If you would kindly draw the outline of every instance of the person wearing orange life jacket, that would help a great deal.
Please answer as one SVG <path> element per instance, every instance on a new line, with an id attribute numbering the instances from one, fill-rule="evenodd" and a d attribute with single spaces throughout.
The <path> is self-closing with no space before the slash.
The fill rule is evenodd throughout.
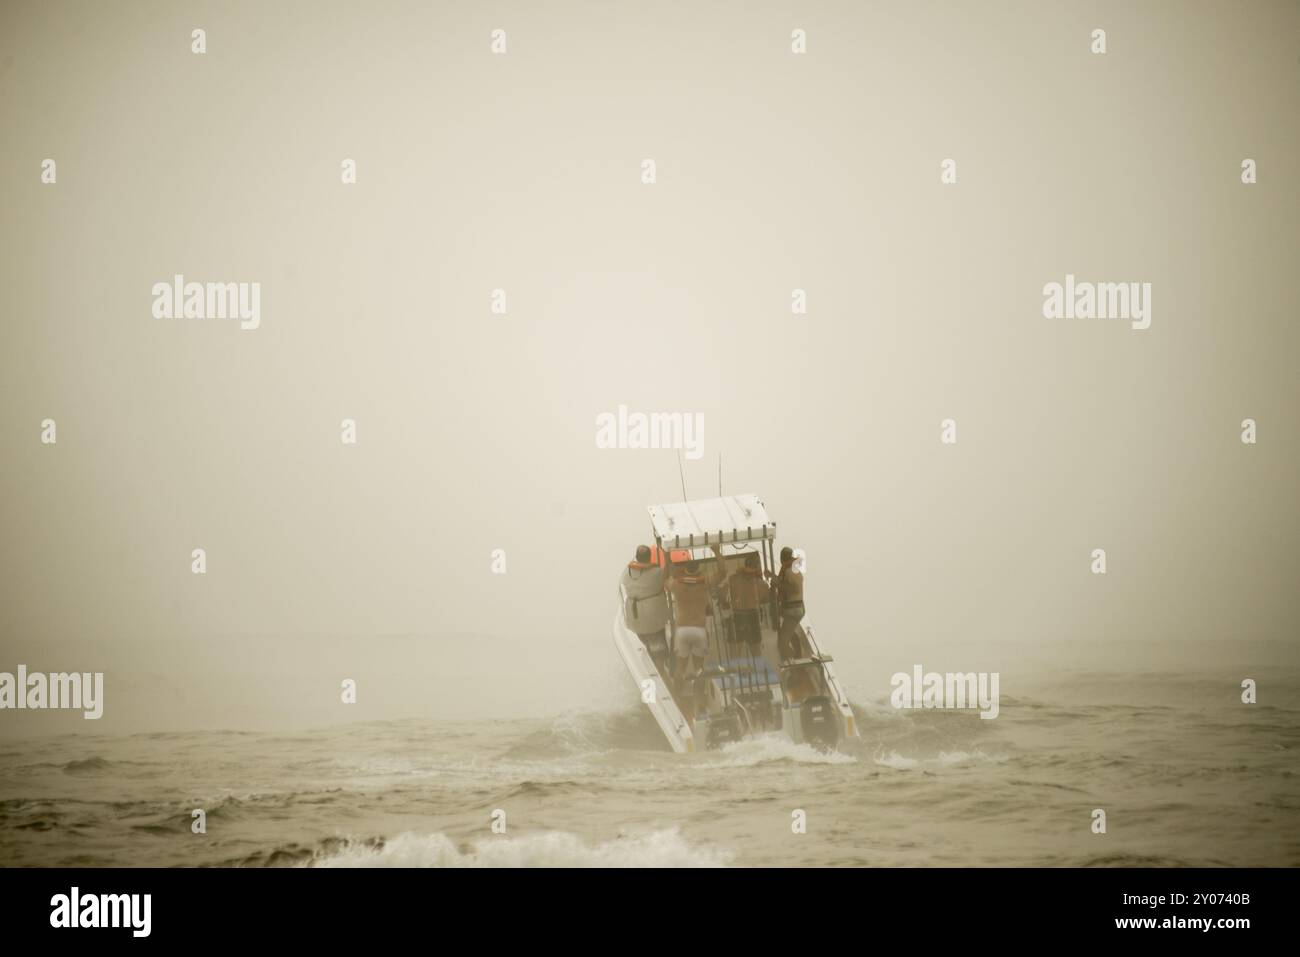
<path id="1" fill-rule="evenodd" d="M 720 551 L 716 545 L 711 547 L 717 559 L 707 572 L 702 574 L 701 562 L 692 558 L 676 571 L 668 587 L 674 602 L 674 630 L 673 649 L 676 659 L 674 678 L 679 681 L 688 667 L 693 675 L 702 668 L 708 653 L 707 634 L 705 625 L 709 604 L 709 593 L 711 588 L 722 581 L 724 574 Z"/>
<path id="2" fill-rule="evenodd" d="M 783 660 L 801 658 L 803 645 L 800 636 L 799 625 L 805 614 L 803 595 L 804 576 L 802 570 L 802 561 L 796 563 L 793 548 L 783 547 L 780 554 L 781 569 L 775 581 L 779 596 L 781 617 L 778 639 L 778 652 Z"/>
<path id="3" fill-rule="evenodd" d="M 666 648 L 664 633 L 668 616 L 668 608 L 665 590 L 666 578 L 664 569 L 658 560 L 657 550 L 645 545 L 636 548 L 635 557 L 624 569 L 621 580 L 625 594 L 624 619 L 628 628 L 637 634 L 653 655 L 656 645 Z"/>
<path id="4" fill-rule="evenodd" d="M 769 594 L 769 585 L 763 574 L 758 554 L 750 554 L 745 557 L 742 567 L 729 576 L 728 582 L 735 643 L 747 645 L 752 653 L 759 652 L 762 640 L 759 610 Z"/>

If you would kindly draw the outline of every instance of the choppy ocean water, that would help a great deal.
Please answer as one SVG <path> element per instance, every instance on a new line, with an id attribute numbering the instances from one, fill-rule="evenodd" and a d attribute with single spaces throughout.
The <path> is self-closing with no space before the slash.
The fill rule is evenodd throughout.
<path id="1" fill-rule="evenodd" d="M 1066 865 L 1300 865 L 1300 669 L 1273 671 L 1266 704 L 1242 705 L 1232 673 L 1070 673 L 1042 681 L 1031 696 L 1003 694 L 1000 717 L 982 721 L 975 712 L 894 711 L 885 700 L 856 705 L 863 738 L 829 754 L 771 736 L 692 756 L 669 753 L 651 719 L 630 702 L 624 711 L 575 711 L 547 719 L 477 722 L 379 721 L 298 733 L 198 732 L 60 736 L 0 741 L 0 863 L 7 865 L 443 866 Z M 206 811 L 207 834 L 191 833 L 192 809 Z M 1107 811 L 1107 834 L 1093 834 L 1092 809 Z M 807 832 L 791 833 L 792 811 L 806 812 Z M 504 810 L 506 834 L 491 832 L 492 814 Z"/>

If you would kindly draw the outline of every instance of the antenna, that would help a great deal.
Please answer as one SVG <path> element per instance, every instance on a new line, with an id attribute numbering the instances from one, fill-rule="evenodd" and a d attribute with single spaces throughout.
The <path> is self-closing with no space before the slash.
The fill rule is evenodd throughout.
<path id="1" fill-rule="evenodd" d="M 679 475 L 681 479 L 683 502 L 687 502 L 687 496 L 684 478 L 684 472 L 682 467 L 681 454 L 680 449 L 676 450 L 677 459 L 677 463 L 679 467 Z"/>

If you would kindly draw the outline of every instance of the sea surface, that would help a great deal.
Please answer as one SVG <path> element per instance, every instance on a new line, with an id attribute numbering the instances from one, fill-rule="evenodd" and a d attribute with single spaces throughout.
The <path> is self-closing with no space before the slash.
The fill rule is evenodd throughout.
<path id="1" fill-rule="evenodd" d="M 543 719 L 462 722 L 384 721 L 293 733 L 196 732 L 53 736 L 0 742 L 0 865 L 429 866 L 754 866 L 758 865 L 979 866 L 1300 865 L 1300 670 L 1273 671 L 1262 691 L 1272 703 L 1242 704 L 1237 673 L 1073 672 L 1046 676 L 1030 694 L 1003 695 L 998 719 L 984 721 L 976 712 L 895 711 L 886 700 L 855 704 L 863 737 L 827 754 L 771 736 L 692 756 L 672 754 L 629 688 L 626 710 L 574 711 Z M 206 812 L 206 834 L 192 833 L 193 809 Z M 1093 833 L 1093 810 L 1106 811 L 1106 834 Z M 806 834 L 792 831 L 795 811 L 806 814 Z M 491 830 L 495 811 L 504 811 L 505 834 Z"/>

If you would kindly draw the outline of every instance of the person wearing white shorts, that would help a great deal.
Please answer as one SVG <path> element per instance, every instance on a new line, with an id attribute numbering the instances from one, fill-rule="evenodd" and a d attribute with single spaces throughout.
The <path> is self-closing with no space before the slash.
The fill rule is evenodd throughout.
<path id="1" fill-rule="evenodd" d="M 689 657 L 706 658 L 708 653 L 706 628 L 695 626 L 681 626 L 676 629 L 675 638 L 675 654 L 678 659 L 684 659 Z"/>
<path id="2" fill-rule="evenodd" d="M 712 545 L 715 558 L 710 568 L 705 571 L 700 560 L 692 559 L 674 569 L 674 575 L 667 588 L 673 600 L 673 649 L 676 660 L 674 680 L 680 683 L 688 673 L 695 674 L 702 668 L 708 655 L 708 645 L 705 625 L 709 607 L 710 589 L 720 583 L 724 577 L 720 549 Z"/>

